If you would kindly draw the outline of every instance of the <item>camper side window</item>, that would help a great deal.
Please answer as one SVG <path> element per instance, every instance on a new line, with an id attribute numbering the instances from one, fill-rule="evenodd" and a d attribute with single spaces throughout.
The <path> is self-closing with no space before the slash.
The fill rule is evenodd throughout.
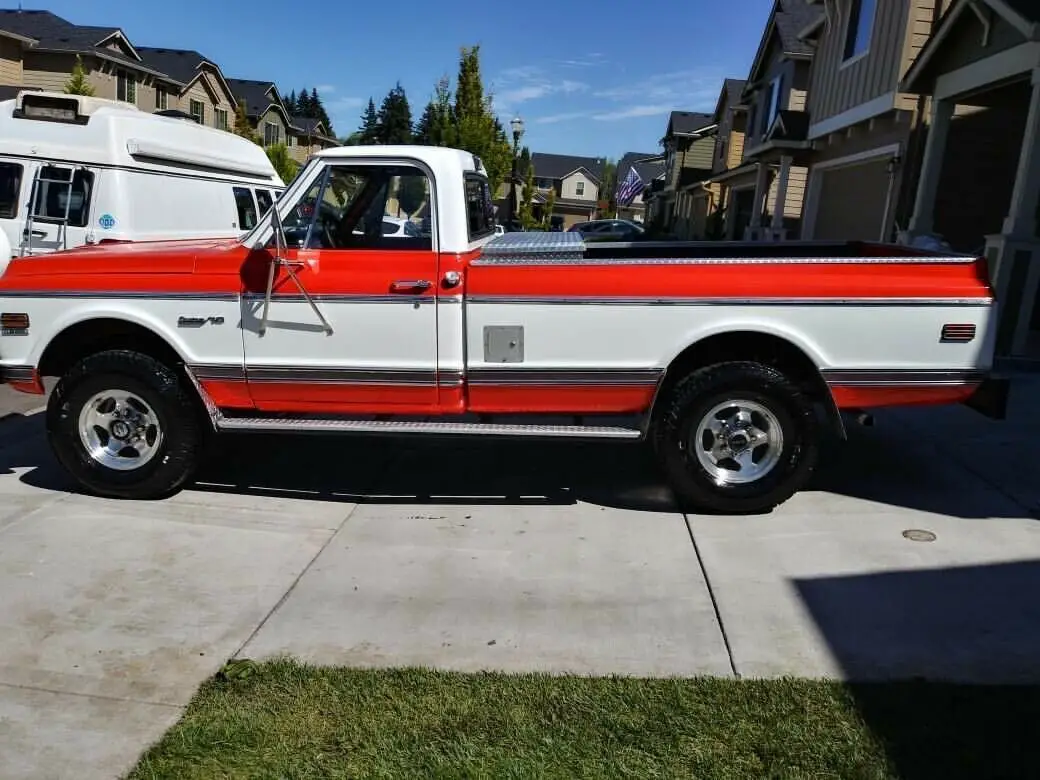
<path id="1" fill-rule="evenodd" d="M 244 231 L 252 229 L 257 223 L 257 212 L 251 191 L 247 188 L 241 187 L 233 187 L 239 223 L 239 229 Z"/>
<path id="2" fill-rule="evenodd" d="M 73 171 L 69 168 L 54 166 L 42 166 L 37 177 L 37 189 L 33 207 L 33 218 L 49 220 L 75 227 L 83 227 L 87 225 L 89 218 L 90 197 L 93 189 L 94 176 L 92 172 L 82 169 Z"/>
<path id="3" fill-rule="evenodd" d="M 272 204 L 272 198 L 270 193 L 268 190 L 260 189 L 256 189 L 255 193 L 259 213 L 262 214 L 266 213 L 270 208 Z"/>
<path id="4" fill-rule="evenodd" d="M 21 165 L 13 163 L 0 163 L 0 218 L 15 218 L 17 215 L 20 190 L 23 170 Z"/>

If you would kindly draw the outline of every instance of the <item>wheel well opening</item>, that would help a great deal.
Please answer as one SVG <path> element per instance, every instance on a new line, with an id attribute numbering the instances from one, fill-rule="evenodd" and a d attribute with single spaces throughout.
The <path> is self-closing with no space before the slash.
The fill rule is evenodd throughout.
<path id="1" fill-rule="evenodd" d="M 676 357 L 668 367 L 664 381 L 659 391 L 660 396 L 665 395 L 675 383 L 696 369 L 723 362 L 736 361 L 751 361 L 768 365 L 780 371 L 798 386 L 816 402 L 830 403 L 830 394 L 813 360 L 798 346 L 780 337 L 766 333 L 751 331 L 735 331 L 706 338 L 688 347 Z"/>
<path id="2" fill-rule="evenodd" d="M 77 362 L 88 355 L 112 349 L 127 349 L 146 354 L 173 368 L 183 362 L 174 349 L 163 339 L 152 331 L 138 324 L 112 318 L 103 318 L 86 321 L 71 326 L 56 336 L 43 352 L 38 368 L 41 376 L 52 377 L 61 377 Z"/>

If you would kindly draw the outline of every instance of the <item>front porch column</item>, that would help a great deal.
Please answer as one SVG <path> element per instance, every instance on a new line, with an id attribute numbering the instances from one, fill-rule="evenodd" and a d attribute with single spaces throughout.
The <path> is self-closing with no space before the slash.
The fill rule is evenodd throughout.
<path id="1" fill-rule="evenodd" d="M 784 221 L 786 210 L 786 201 L 790 170 L 793 160 L 791 156 L 782 156 L 781 160 L 775 200 L 774 212 L 772 218 L 772 228 L 777 231 L 782 231 L 784 226 Z"/>
<path id="2" fill-rule="evenodd" d="M 768 183 L 769 167 L 765 162 L 759 162 L 756 174 L 754 201 L 749 228 L 755 230 L 760 229 L 762 226 L 764 209 L 766 198 L 768 194 Z"/>
<path id="3" fill-rule="evenodd" d="M 908 228 L 911 237 L 931 233 L 934 228 L 934 214 L 939 182 L 946 150 L 948 134 L 956 103 L 949 100 L 933 100 L 930 123 L 917 190 L 914 212 Z"/>
<path id="4" fill-rule="evenodd" d="M 986 250 L 992 283 L 997 291 L 998 307 L 1001 311 L 997 348 L 998 354 L 1022 355 L 1027 347 L 1032 313 L 1040 279 L 1040 238 L 1037 221 L 1040 198 L 1040 69 L 1033 73 L 1031 98 L 1019 161 L 1009 209 L 1001 234 L 989 237 Z"/>
<path id="5" fill-rule="evenodd" d="M 723 239 L 729 241 L 735 239 L 736 211 L 736 200 L 734 191 L 727 186 L 723 184 L 723 200 L 725 208 L 723 222 Z"/>

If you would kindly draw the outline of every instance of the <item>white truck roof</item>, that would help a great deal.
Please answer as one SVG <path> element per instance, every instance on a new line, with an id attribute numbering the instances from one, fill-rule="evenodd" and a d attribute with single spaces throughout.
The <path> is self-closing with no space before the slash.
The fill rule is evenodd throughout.
<path id="1" fill-rule="evenodd" d="M 195 175 L 280 187 L 284 185 L 261 147 L 249 140 L 223 130 L 203 126 L 191 121 L 148 113 L 123 102 L 61 93 L 24 90 L 15 99 L 0 101 L 0 156 L 65 161 L 82 165 L 113 166 L 161 173 L 175 171 Z"/>

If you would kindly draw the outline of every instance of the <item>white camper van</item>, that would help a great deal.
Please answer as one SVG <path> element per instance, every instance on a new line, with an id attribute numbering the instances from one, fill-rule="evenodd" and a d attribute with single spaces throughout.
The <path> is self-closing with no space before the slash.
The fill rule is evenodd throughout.
<path id="1" fill-rule="evenodd" d="M 21 91 L 15 99 L 0 102 L 0 251 L 13 256 L 35 255 L 92 243 L 237 236 L 252 228 L 285 186 L 261 147 L 235 134 L 181 119 L 147 113 L 123 102 L 49 92 Z"/>

